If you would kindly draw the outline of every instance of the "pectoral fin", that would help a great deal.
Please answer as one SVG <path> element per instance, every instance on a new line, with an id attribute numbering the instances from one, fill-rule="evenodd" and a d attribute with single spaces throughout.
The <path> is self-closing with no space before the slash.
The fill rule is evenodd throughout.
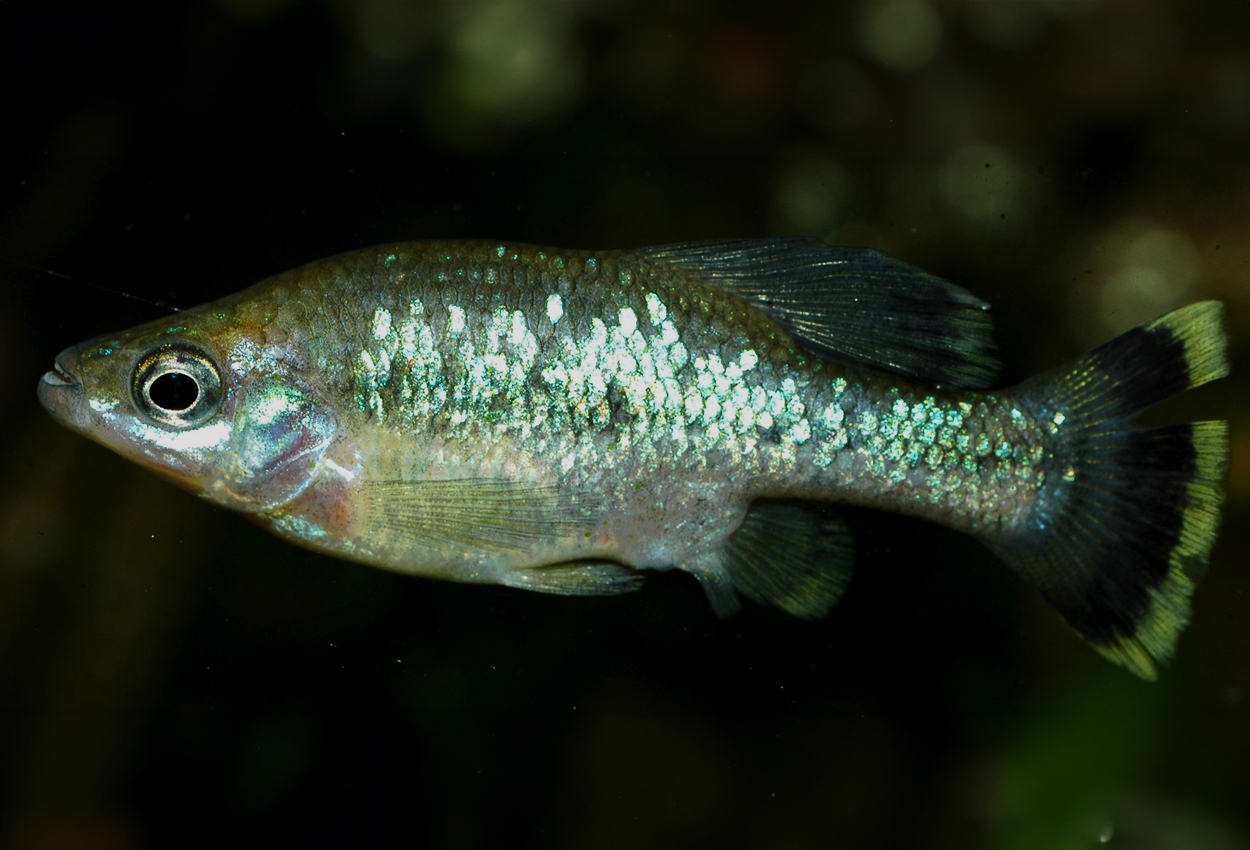
<path id="1" fill-rule="evenodd" d="M 501 583 L 509 586 L 549 593 L 569 595 L 612 595 L 634 591 L 641 587 L 644 578 L 636 572 L 616 563 L 604 562 L 575 561 L 533 568 L 515 569 L 504 572 L 499 579 Z"/>
<path id="2" fill-rule="evenodd" d="M 365 482 L 362 486 L 364 494 L 364 520 L 372 534 L 410 541 L 414 547 L 438 551 L 458 551 L 468 555 L 499 555 L 525 550 L 543 542 L 571 536 L 590 525 L 590 504 L 561 493 L 556 487 L 538 486 L 506 479 L 470 478 L 443 480 L 393 480 Z"/>

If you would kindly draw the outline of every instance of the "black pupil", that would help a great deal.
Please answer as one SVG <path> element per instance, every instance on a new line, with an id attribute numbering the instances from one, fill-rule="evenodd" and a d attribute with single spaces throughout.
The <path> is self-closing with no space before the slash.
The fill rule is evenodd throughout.
<path id="1" fill-rule="evenodd" d="M 178 372 L 168 372 L 155 379 L 148 388 L 148 395 L 152 403 L 165 410 L 184 411 L 193 406 L 199 395 L 199 388 L 195 380 L 188 375 Z"/>

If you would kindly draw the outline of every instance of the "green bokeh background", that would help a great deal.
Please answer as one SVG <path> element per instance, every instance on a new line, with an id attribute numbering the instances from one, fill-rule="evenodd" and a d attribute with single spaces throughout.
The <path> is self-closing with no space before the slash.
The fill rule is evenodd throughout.
<path id="1" fill-rule="evenodd" d="M 1240 850 L 1250 844 L 1250 572 L 1250 361 L 1250 4 L 1243 2 L 666 2 L 226 0 L 161 4 L 0 3 L 0 414 L 0 845 L 15 848 L 197 847 L 252 842 L 304 846 L 918 848 Z M 163 314 L 151 301 L 190 307 L 316 257 L 387 240 L 436 237 L 499 238 L 590 249 L 767 234 L 803 234 L 887 250 L 991 300 L 1008 382 L 1050 366 L 1165 310 L 1206 297 L 1226 300 L 1235 375 L 1151 411 L 1147 420 L 1232 419 L 1233 467 L 1223 531 L 1176 660 L 1151 686 L 1098 659 L 1028 589 L 974 541 L 913 521 L 856 511 L 860 563 L 847 600 L 824 622 L 800 623 L 755 606 L 720 622 L 688 576 L 659 574 L 629 598 L 573 599 L 405 578 L 299 551 L 59 428 L 38 408 L 34 385 L 61 348 Z"/>

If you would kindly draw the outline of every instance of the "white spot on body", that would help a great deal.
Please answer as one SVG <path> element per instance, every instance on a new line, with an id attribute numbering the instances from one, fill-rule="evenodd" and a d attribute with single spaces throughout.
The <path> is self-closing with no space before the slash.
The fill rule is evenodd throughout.
<path id="1" fill-rule="evenodd" d="M 416 344 L 417 324 L 415 320 L 410 320 L 400 325 L 399 333 L 399 337 L 401 341 L 401 346 L 400 350 L 405 358 L 412 359 L 416 351 Z"/>
<path id="2" fill-rule="evenodd" d="M 667 308 L 656 293 L 648 292 L 645 298 L 648 311 L 649 317 L 653 326 L 659 326 L 664 323 L 667 317 Z"/>
<path id="3" fill-rule="evenodd" d="M 392 323 L 392 319 L 390 311 L 383 308 L 377 308 L 373 316 L 372 331 L 373 335 L 376 340 L 383 340 L 390 331 Z"/>
<path id="4" fill-rule="evenodd" d="M 843 423 L 845 415 L 843 409 L 835 403 L 831 403 L 825 409 L 821 417 L 822 422 L 827 429 L 833 430 L 839 428 Z"/>
<path id="5" fill-rule="evenodd" d="M 635 332 L 637 325 L 637 320 L 635 312 L 629 307 L 622 307 L 619 312 L 620 331 L 623 335 L 628 336 Z"/>
<path id="6" fill-rule="evenodd" d="M 449 331 L 452 336 L 459 336 L 464 330 L 466 326 L 465 311 L 459 306 L 452 305 L 448 307 L 448 327 Z"/>
<path id="7" fill-rule="evenodd" d="M 684 403 L 685 411 L 688 419 L 693 420 L 697 418 L 701 412 L 703 407 L 703 399 L 700 394 L 694 391 L 688 391 L 685 396 Z"/>
<path id="8" fill-rule="evenodd" d="M 558 323 L 563 316 L 564 312 L 561 295 L 552 293 L 547 299 L 546 312 L 548 319 L 553 325 Z"/>
<path id="9" fill-rule="evenodd" d="M 712 422 L 718 417 L 721 411 L 721 405 L 719 399 L 714 395 L 707 398 L 704 404 L 703 413 L 705 422 Z"/>
<path id="10" fill-rule="evenodd" d="M 524 341 L 527 330 L 524 314 L 521 311 L 517 310 L 512 313 L 509 334 L 509 342 L 515 345 L 521 345 Z"/>

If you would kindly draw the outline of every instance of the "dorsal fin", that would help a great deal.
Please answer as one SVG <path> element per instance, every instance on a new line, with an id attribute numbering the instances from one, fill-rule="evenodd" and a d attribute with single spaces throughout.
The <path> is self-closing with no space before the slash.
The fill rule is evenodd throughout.
<path id="1" fill-rule="evenodd" d="M 926 382 L 969 388 L 991 387 L 998 373 L 987 304 L 959 287 L 874 249 L 830 247 L 813 238 L 788 238 L 694 242 L 639 249 L 637 253 L 655 261 L 675 265 L 747 301 L 779 322 L 810 352 L 841 362 Z"/>

